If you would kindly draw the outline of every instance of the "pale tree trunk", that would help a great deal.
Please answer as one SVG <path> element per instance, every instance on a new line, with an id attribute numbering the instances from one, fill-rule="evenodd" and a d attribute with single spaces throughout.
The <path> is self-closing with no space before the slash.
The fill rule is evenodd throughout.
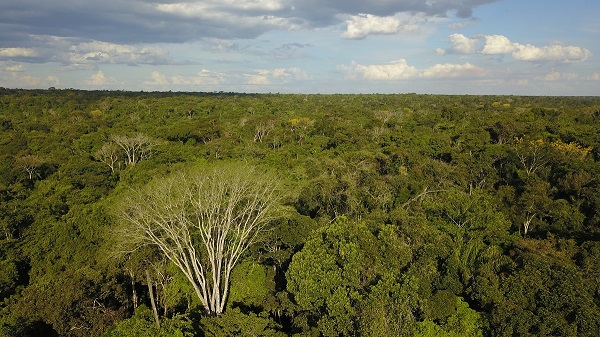
<path id="1" fill-rule="evenodd" d="M 142 134 L 138 134 L 134 137 L 122 136 L 112 136 L 111 138 L 113 142 L 117 145 L 125 152 L 127 165 L 135 166 L 136 163 L 149 157 L 152 149 L 156 144 L 154 140 Z"/>
<path id="2" fill-rule="evenodd" d="M 151 304 L 152 310 L 154 315 L 155 323 L 156 323 L 159 328 L 160 326 L 160 320 L 158 315 L 158 311 L 156 306 L 153 288 L 152 280 L 148 269 L 146 269 L 146 276 Z"/>
<path id="3" fill-rule="evenodd" d="M 127 269 L 128 275 L 129 273 L 131 283 L 132 291 L 132 300 L 134 309 L 136 309 L 138 306 L 138 297 L 136 288 L 135 284 L 135 280 L 133 272 L 131 270 Z"/>
<path id="4" fill-rule="evenodd" d="M 527 235 L 532 221 L 535 217 L 536 213 L 530 214 L 528 211 L 525 222 L 523 224 L 523 237 L 524 239 Z"/>

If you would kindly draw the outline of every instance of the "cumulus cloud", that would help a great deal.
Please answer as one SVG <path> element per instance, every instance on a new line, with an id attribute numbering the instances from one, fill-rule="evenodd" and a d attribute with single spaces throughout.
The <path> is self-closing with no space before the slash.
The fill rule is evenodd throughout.
<path id="1" fill-rule="evenodd" d="M 21 64 L 17 64 L 13 65 L 7 66 L 3 69 L 7 72 L 15 73 L 16 72 L 23 72 L 24 70 L 24 66 Z"/>
<path id="2" fill-rule="evenodd" d="M 24 88 L 35 88 L 57 86 L 60 84 L 60 80 L 55 76 L 50 75 L 48 76 L 36 76 L 22 73 L 21 70 L 17 72 L 9 72 L 10 81 L 13 83 L 15 87 Z M 0 81 L 3 80 L 0 76 Z"/>
<path id="3" fill-rule="evenodd" d="M 295 67 L 289 68 L 278 68 L 270 70 L 257 70 L 255 74 L 250 74 L 246 76 L 246 84 L 255 85 L 267 85 L 277 83 L 288 83 L 295 80 L 305 80 L 309 78 L 308 74 L 304 71 L 300 69 Z"/>
<path id="4" fill-rule="evenodd" d="M 451 51 L 457 53 L 472 53 L 476 52 L 476 45 L 479 39 L 465 37 L 464 35 L 460 34 L 453 34 L 449 36 L 451 42 L 453 46 Z"/>
<path id="5" fill-rule="evenodd" d="M 362 78 L 370 80 L 403 80 L 419 78 L 427 79 L 460 78 L 467 78 L 480 77 L 488 74 L 487 70 L 469 63 L 463 64 L 439 64 L 420 70 L 415 67 L 408 64 L 406 60 L 402 59 L 387 64 L 373 65 L 362 65 L 354 62 L 349 66 L 339 66 L 341 70 L 348 72 L 351 78 Z"/>
<path id="6" fill-rule="evenodd" d="M 400 21 L 394 17 L 380 17 L 368 14 L 361 14 L 356 16 L 352 16 L 347 21 L 347 30 L 342 34 L 342 38 L 347 39 L 363 39 L 371 34 L 396 34 L 400 29 Z"/>
<path id="7" fill-rule="evenodd" d="M 587 49 L 579 47 L 573 46 L 554 45 L 548 46 L 538 47 L 530 45 L 518 45 L 517 50 L 512 53 L 514 59 L 528 61 L 550 61 L 566 63 L 579 62 L 584 61 L 591 57 L 591 52 Z"/>
<path id="8" fill-rule="evenodd" d="M 168 86 L 169 82 L 166 77 L 159 72 L 158 71 L 154 71 L 150 74 L 152 79 L 153 80 L 144 82 L 144 85 L 157 86 L 162 86 L 160 87 Z"/>
<path id="9" fill-rule="evenodd" d="M 594 81 L 600 81 L 600 73 L 594 73 L 590 75 L 586 78 L 589 80 Z"/>
<path id="10" fill-rule="evenodd" d="M 90 86 L 100 87 L 104 87 L 113 85 L 118 84 L 118 83 L 117 79 L 113 77 L 106 77 L 102 71 L 98 71 L 98 72 L 90 76 L 84 83 Z"/>
<path id="11" fill-rule="evenodd" d="M 501 54 L 510 54 L 518 50 L 518 44 L 511 42 L 507 37 L 500 35 L 489 35 L 484 37 L 485 43 L 481 52 L 483 54 L 488 54 L 492 55 Z"/>
<path id="12" fill-rule="evenodd" d="M 371 65 L 362 65 L 354 62 L 349 66 L 342 66 L 341 69 L 349 72 L 353 76 L 357 75 L 364 78 L 372 80 L 399 80 L 413 78 L 418 74 L 418 70 L 414 67 L 409 65 L 405 59 L 400 59 L 387 64 Z"/>
<path id="13" fill-rule="evenodd" d="M 408 14 L 403 13 L 392 16 L 378 16 L 370 14 L 362 14 L 349 16 L 346 22 L 346 31 L 340 36 L 344 39 L 363 39 L 370 35 L 389 35 L 404 32 L 416 32 L 426 23 L 433 20 L 422 13 Z"/>
<path id="14" fill-rule="evenodd" d="M 78 43 L 70 47 L 69 54 L 69 62 L 74 63 L 97 63 L 146 64 L 163 64 L 168 63 L 168 52 L 163 49 L 154 47 L 140 47 L 96 41 Z"/>
<path id="15" fill-rule="evenodd" d="M 0 59 L 6 59 L 25 58 L 38 56 L 38 54 L 36 50 L 32 48 L 23 48 L 17 47 L 19 48 L 0 48 Z"/>
<path id="16" fill-rule="evenodd" d="M 205 69 L 203 69 L 195 74 L 189 75 L 174 75 L 170 77 L 171 84 L 178 86 L 194 86 L 217 85 L 223 83 L 224 79 L 223 74 Z"/>
<path id="17" fill-rule="evenodd" d="M 557 71 L 553 71 L 549 73 L 544 77 L 544 80 L 549 81 L 555 81 L 561 78 L 561 73 Z"/>
<path id="18" fill-rule="evenodd" d="M 536 46 L 529 44 L 523 44 L 511 41 L 508 37 L 501 35 L 489 35 L 477 36 L 469 38 L 461 34 L 453 34 L 449 36 L 452 47 L 448 49 L 439 49 L 435 51 L 439 54 L 450 53 L 461 53 L 468 54 L 477 52 L 486 55 L 511 55 L 513 59 L 523 61 L 570 63 L 586 61 L 592 54 L 588 49 L 575 46 L 567 46 L 559 44 L 555 44 L 547 46 Z"/>
<path id="19" fill-rule="evenodd" d="M 196 73 L 190 74 L 183 74 L 165 75 L 157 71 L 154 71 L 150 73 L 151 80 L 146 81 L 142 84 L 147 87 L 159 87 L 162 89 L 174 87 L 191 87 L 214 86 L 219 85 L 225 82 L 224 74 L 204 69 L 202 69 Z"/>
<path id="20" fill-rule="evenodd" d="M 591 52 L 587 49 L 575 46 L 566 46 L 558 44 L 540 47 L 527 44 L 526 45 L 510 41 L 507 37 L 500 35 L 493 35 L 491 36 L 485 36 L 485 44 L 482 50 L 482 54 L 494 54 L 511 55 L 515 60 L 530 61 L 546 61 L 566 63 L 579 62 L 587 60 L 591 56 Z"/>
<path id="21" fill-rule="evenodd" d="M 488 73 L 487 70 L 469 63 L 463 64 L 438 64 L 423 70 L 420 74 L 420 77 L 425 78 L 460 78 L 479 77 L 484 76 Z"/>

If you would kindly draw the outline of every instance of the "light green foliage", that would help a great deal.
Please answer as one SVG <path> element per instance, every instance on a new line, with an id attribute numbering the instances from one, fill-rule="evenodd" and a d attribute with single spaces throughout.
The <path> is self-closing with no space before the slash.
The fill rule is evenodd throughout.
<path id="1" fill-rule="evenodd" d="M 412 277 L 403 277 L 399 280 L 392 274 L 383 275 L 383 279 L 376 285 L 371 288 L 368 296 L 361 304 L 361 316 L 359 332 L 361 336 L 403 336 L 412 335 L 414 331 L 416 319 L 413 313 L 414 309 L 418 307 L 418 286 Z"/>
<path id="2" fill-rule="evenodd" d="M 119 322 L 107 330 L 103 337 L 192 337 L 196 335 L 191 323 L 188 318 L 181 316 L 162 320 L 160 327 L 155 324 L 151 310 L 145 306 L 141 306 L 136 309 L 135 315 L 130 318 Z"/>
<path id="3" fill-rule="evenodd" d="M 484 239 L 488 242 L 502 241 L 507 234 L 510 224 L 499 210 L 499 208 L 491 197 L 483 191 L 478 189 L 467 192 L 456 189 L 442 191 L 424 201 L 425 210 L 428 219 L 442 230 L 446 232 L 456 239 L 460 237 L 465 239 L 478 238 Z"/>
<path id="4" fill-rule="evenodd" d="M 183 275 L 173 263 L 168 263 L 166 270 L 166 277 L 168 278 L 168 282 L 162 284 L 160 288 L 157 289 L 159 296 L 162 300 L 160 305 L 167 308 L 168 311 L 172 310 L 176 313 L 183 308 L 188 308 L 200 306 L 201 304 L 198 298 L 194 295 L 194 291 L 191 285 L 184 275 Z"/>
<path id="5" fill-rule="evenodd" d="M 238 264 L 233 270 L 231 277 L 231 284 L 230 297 L 228 301 L 231 305 L 236 306 L 241 304 L 255 308 L 262 308 L 265 303 L 268 296 L 275 291 L 274 274 L 273 269 L 263 265 L 249 261 Z"/>
<path id="6" fill-rule="evenodd" d="M 470 308 L 466 302 L 461 298 L 447 293 L 442 292 L 431 298 L 430 301 L 438 301 L 445 298 L 441 303 L 432 304 L 439 307 L 443 311 L 437 311 L 432 318 L 434 320 L 427 320 L 417 323 L 417 330 L 414 336 L 425 337 L 483 337 L 482 322 L 481 315 L 476 311 Z M 445 308 L 440 307 L 445 306 Z"/>
<path id="7" fill-rule="evenodd" d="M 294 300 L 298 304 L 301 316 L 305 316 L 309 325 L 311 320 L 316 320 L 318 328 L 324 336 L 355 335 L 358 331 L 361 321 L 359 308 L 361 303 L 366 300 L 370 288 L 376 285 L 379 279 L 385 275 L 393 277 L 394 271 L 399 272 L 411 258 L 410 248 L 390 229 L 383 227 L 380 234 L 385 240 L 379 239 L 362 223 L 356 223 L 344 218 L 338 218 L 333 223 L 326 225 L 314 233 L 301 251 L 294 256 L 286 275 L 288 279 L 288 291 L 294 296 Z"/>
<path id="8" fill-rule="evenodd" d="M 279 331 L 280 326 L 268 318 L 263 317 L 251 312 L 247 313 L 241 312 L 239 308 L 234 308 L 217 317 L 205 317 L 201 319 L 201 324 L 204 336 L 209 337 L 245 336 L 268 337 L 282 337 L 287 335 Z"/>

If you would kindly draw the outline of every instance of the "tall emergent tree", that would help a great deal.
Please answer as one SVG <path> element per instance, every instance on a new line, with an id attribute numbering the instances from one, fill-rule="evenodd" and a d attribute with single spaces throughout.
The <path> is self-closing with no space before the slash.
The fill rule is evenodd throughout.
<path id="1" fill-rule="evenodd" d="M 145 245 L 154 245 L 171 261 L 178 267 L 190 282 L 209 315 L 218 315 L 223 312 L 228 294 L 231 271 L 245 251 L 252 245 L 274 216 L 275 207 L 279 201 L 278 181 L 273 175 L 250 166 L 228 163 L 201 167 L 154 181 L 140 189 L 129 192 L 118 205 L 117 214 L 121 224 L 117 234 L 126 251 L 131 251 Z"/>

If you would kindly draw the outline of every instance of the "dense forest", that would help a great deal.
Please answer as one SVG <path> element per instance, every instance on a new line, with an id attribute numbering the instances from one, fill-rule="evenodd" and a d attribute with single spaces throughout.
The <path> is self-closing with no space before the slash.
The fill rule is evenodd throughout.
<path id="1" fill-rule="evenodd" d="M 39 90 L 0 89 L 0 336 L 549 336 L 597 336 L 600 329 L 600 97 L 453 96 L 405 94 L 393 95 L 321 95 Z M 211 249 L 197 246 L 213 234 L 175 225 L 194 222 L 180 214 L 194 214 L 197 228 L 203 229 L 203 213 L 190 206 L 218 200 L 217 212 L 240 192 L 239 201 L 258 209 L 234 206 L 224 212 L 232 219 L 257 219 L 252 236 L 237 243 L 226 234 L 223 252 L 231 268 L 225 273 L 211 263 Z M 161 235 L 177 230 L 167 243 L 179 245 L 185 236 L 193 245 L 177 253 L 165 248 L 148 224 L 164 215 L 161 210 L 172 212 Z M 193 284 L 194 274 L 212 279 L 218 292 L 204 299 L 203 282 Z M 191 255 L 194 268 L 186 270 L 185 252 Z M 273 204 L 262 203 L 263 195 L 274 195 Z M 206 219 L 221 219 L 208 207 Z M 139 238 L 126 248 L 124 238 Z M 225 192 L 203 195 L 212 188 Z"/>

